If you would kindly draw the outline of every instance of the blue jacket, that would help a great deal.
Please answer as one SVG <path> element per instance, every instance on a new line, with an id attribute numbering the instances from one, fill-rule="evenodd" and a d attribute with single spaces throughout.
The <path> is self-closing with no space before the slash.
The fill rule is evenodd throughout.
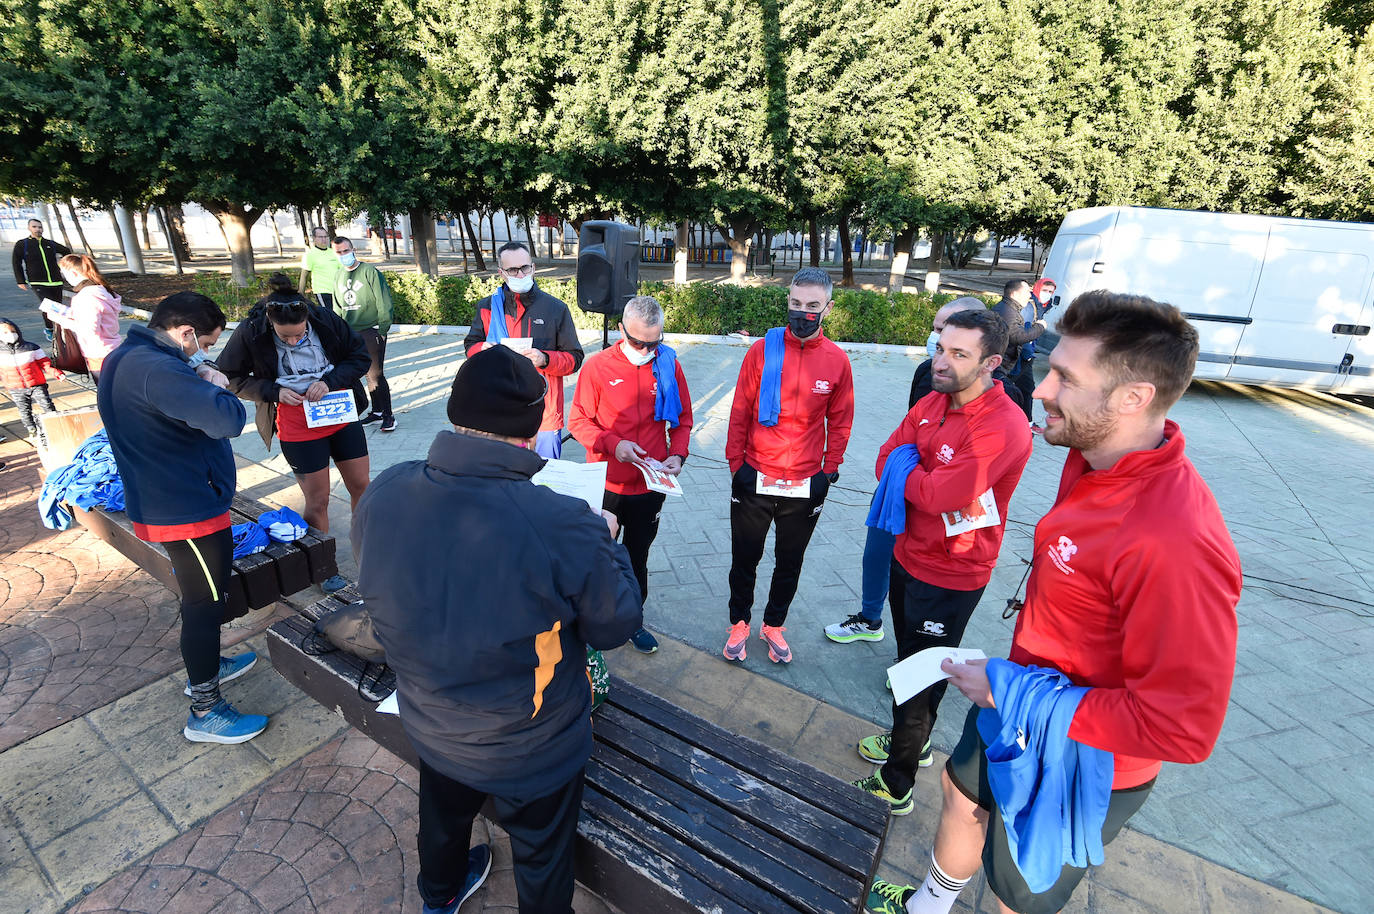
<path id="1" fill-rule="evenodd" d="M 1109 802 L 1114 771 L 1113 754 L 1072 740 L 1067 735 L 1075 710 L 1088 688 L 1075 686 L 1058 670 L 1016 664 L 996 657 L 986 666 L 996 709 L 982 709 L 976 724 L 985 743 L 989 784 L 1005 825 L 1011 855 L 1032 892 L 1044 892 L 1054 884 L 1065 864 L 1082 867 L 1103 862 L 1102 830 Z"/>
<path id="2" fill-rule="evenodd" d="M 243 433 L 247 411 L 236 396 L 197 377 L 186 356 L 160 332 L 138 325 L 131 327 L 123 343 L 106 358 L 100 374 L 97 403 L 125 488 L 127 512 L 132 521 L 153 525 L 190 524 L 214 518 L 227 511 L 236 489 L 236 469 L 229 439 Z"/>
<path id="3" fill-rule="evenodd" d="M 510 798 L 538 799 L 566 783 L 585 765 L 592 748 L 592 696 L 586 669 L 586 648 L 618 648 L 642 623 L 640 592 L 625 548 L 611 539 L 603 519 L 579 501 L 529 481 L 545 462 L 532 451 L 495 441 L 442 431 L 431 446 L 427 459 L 394 464 L 374 479 L 353 513 L 352 541 L 359 568 L 359 586 L 397 682 L 401 722 L 418 755 L 434 769 L 474 789 Z"/>

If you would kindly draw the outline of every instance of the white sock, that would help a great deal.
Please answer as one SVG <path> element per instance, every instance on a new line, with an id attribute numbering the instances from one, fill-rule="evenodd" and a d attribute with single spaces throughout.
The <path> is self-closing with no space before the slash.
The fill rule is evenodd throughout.
<path id="1" fill-rule="evenodd" d="M 960 892 L 969 880 L 957 880 L 945 873 L 932 856 L 932 862 L 927 876 L 915 894 L 906 901 L 905 908 L 908 914 L 949 914 Z"/>

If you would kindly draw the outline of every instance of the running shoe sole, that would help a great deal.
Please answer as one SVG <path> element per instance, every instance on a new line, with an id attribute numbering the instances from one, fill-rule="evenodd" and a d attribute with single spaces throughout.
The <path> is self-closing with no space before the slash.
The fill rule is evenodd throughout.
<path id="1" fill-rule="evenodd" d="M 827 628 L 825 631 L 826 637 L 830 640 L 837 643 L 849 643 L 860 640 L 876 642 L 884 640 L 884 629 L 879 629 L 876 631 L 853 631 L 848 634 L 838 636 L 834 634 Z"/>
<path id="2" fill-rule="evenodd" d="M 226 736 L 208 733 L 188 727 L 184 727 L 183 734 L 187 740 L 195 742 L 204 742 L 222 744 L 237 744 L 246 742 L 261 734 L 267 727 L 245 735 L 231 736 Z"/>

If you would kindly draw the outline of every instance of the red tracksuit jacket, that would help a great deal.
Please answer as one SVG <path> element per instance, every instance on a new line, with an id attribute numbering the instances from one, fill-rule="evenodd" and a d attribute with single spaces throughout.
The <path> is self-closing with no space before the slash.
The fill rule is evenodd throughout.
<path id="1" fill-rule="evenodd" d="M 676 376 L 682 407 L 678 427 L 669 429 L 667 420 L 654 420 L 654 402 L 657 390 L 652 362 L 641 366 L 631 365 L 618 344 L 589 357 L 583 365 L 575 388 L 569 427 L 575 439 L 587 449 L 587 462 L 608 462 L 606 489 L 621 494 L 643 494 L 648 492 L 643 476 L 635 466 L 614 459 L 614 450 L 620 441 L 628 439 L 646 450 L 649 456 L 661 461 L 672 455 L 686 458 L 693 419 L 690 395 L 679 359 L 676 364 Z"/>
<path id="2" fill-rule="evenodd" d="M 758 397 L 764 358 L 764 340 L 757 340 L 748 350 L 739 373 L 730 416 L 725 453 L 732 474 L 746 461 L 765 475 L 788 479 L 808 478 L 818 472 L 835 473 L 842 462 L 851 432 L 854 410 L 854 399 L 851 366 L 845 353 L 822 333 L 803 343 L 785 329 L 785 347 L 781 383 L 781 408 L 777 424 L 769 428 L 758 423 Z"/>
<path id="3" fill-rule="evenodd" d="M 905 570 L 921 582 L 953 590 L 970 591 L 986 586 L 997 560 L 1005 528 L 1009 501 L 1032 452 L 1031 435 L 1022 411 L 1005 392 L 1000 382 L 994 382 L 986 392 L 961 408 L 951 408 L 951 395 L 933 392 L 920 399 L 880 449 L 875 474 L 880 478 L 890 452 L 900 445 L 915 444 L 921 461 L 908 478 L 906 488 L 906 529 L 896 539 L 894 555 Z M 990 489 L 999 515 L 999 524 L 948 535 L 945 514 L 964 510 Z"/>
<path id="4" fill-rule="evenodd" d="M 1185 441 L 1176 423 L 1168 421 L 1164 446 L 1125 455 L 1111 468 L 1094 472 L 1078 450 L 1069 453 L 1055 505 L 1036 526 L 1034 559 L 1024 608 L 1019 615 L 1009 657 L 1015 663 L 1053 667 L 1089 690 L 1078 707 L 1069 730 L 1070 738 L 1115 753 L 1114 789 L 1141 785 L 1157 775 L 1163 760 L 1196 764 L 1209 755 L 1222 728 L 1235 666 L 1237 634 L 1236 610 L 1242 583 L 1239 558 L 1214 497 L 1184 453 Z"/>

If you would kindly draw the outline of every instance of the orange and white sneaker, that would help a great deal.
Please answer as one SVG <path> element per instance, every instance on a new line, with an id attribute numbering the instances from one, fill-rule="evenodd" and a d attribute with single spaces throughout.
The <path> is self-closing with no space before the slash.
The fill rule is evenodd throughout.
<path id="1" fill-rule="evenodd" d="M 726 644 L 723 650 L 723 654 L 727 660 L 742 661 L 746 658 L 746 644 L 751 632 L 750 622 L 740 621 L 731 626 Z"/>
<path id="2" fill-rule="evenodd" d="M 783 626 L 769 626 L 765 624 L 761 626 L 760 638 L 767 643 L 769 650 L 769 657 L 772 662 L 790 663 L 792 659 L 792 653 L 782 633 L 786 630 Z"/>

